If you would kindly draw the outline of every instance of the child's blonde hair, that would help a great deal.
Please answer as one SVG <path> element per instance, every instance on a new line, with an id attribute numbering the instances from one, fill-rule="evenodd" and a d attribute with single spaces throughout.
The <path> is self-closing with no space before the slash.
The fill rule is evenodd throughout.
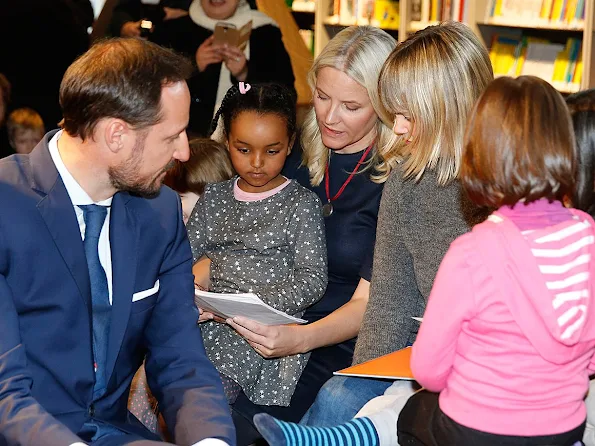
<path id="1" fill-rule="evenodd" d="M 164 181 L 165 184 L 180 194 L 191 192 L 201 195 L 204 191 L 205 187 L 208 183 L 215 183 L 227 180 L 233 177 L 235 173 L 230 160 L 228 151 L 225 145 L 208 138 L 194 138 L 189 141 L 190 155 L 188 161 L 184 162 L 176 161 L 174 167 L 167 172 Z"/>
<path id="2" fill-rule="evenodd" d="M 475 102 L 493 78 L 493 72 L 487 49 L 467 26 L 458 22 L 445 22 L 417 32 L 396 47 L 385 63 L 379 78 L 379 93 L 383 107 L 389 114 L 384 120 L 393 120 L 397 114 L 404 114 L 412 120 L 412 133 L 406 137 L 394 135 L 387 145 L 378 147 L 384 162 L 382 170 L 386 176 L 402 159 L 404 178 L 413 177 L 418 181 L 426 169 L 436 169 L 439 185 L 445 185 L 459 176 L 465 128 L 469 114 Z M 406 141 L 412 135 L 412 141 Z"/>
<path id="3" fill-rule="evenodd" d="M 7 122 L 7 129 L 9 140 L 13 142 L 17 131 L 29 130 L 40 131 L 42 135 L 45 131 L 44 123 L 40 115 L 34 110 L 30 108 L 25 107 L 19 108 L 10 113 Z"/>
<path id="4" fill-rule="evenodd" d="M 338 33 L 326 46 L 314 62 L 308 74 L 308 83 L 314 93 L 316 87 L 317 75 L 322 68 L 331 67 L 343 72 L 366 89 L 373 107 L 377 115 L 381 116 L 380 110 L 381 105 L 378 96 L 378 76 L 383 65 L 390 52 L 395 48 L 396 42 L 393 37 L 378 28 L 367 26 L 353 26 L 345 29 Z M 311 185 L 319 185 L 323 178 L 329 155 L 328 149 L 323 143 L 313 106 L 307 114 L 303 125 L 301 139 L 303 154 L 303 163 L 309 170 Z M 389 121 L 383 123 L 379 118 L 376 125 L 377 139 L 377 148 L 389 139 L 392 133 Z M 368 168 L 376 169 L 379 162 L 378 156 L 374 154 Z"/>

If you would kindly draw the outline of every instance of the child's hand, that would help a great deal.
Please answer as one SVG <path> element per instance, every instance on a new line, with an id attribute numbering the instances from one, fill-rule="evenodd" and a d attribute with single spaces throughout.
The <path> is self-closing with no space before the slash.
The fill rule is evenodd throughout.
<path id="1" fill-rule="evenodd" d="M 213 320 L 220 323 L 226 323 L 226 320 L 218 316 L 204 310 L 198 307 L 199 311 L 199 316 L 198 323 L 207 322 L 205 321 Z"/>
<path id="2" fill-rule="evenodd" d="M 140 28 L 141 22 L 140 20 L 135 22 L 131 21 L 124 23 L 121 29 L 120 33 L 121 37 L 140 37 L 141 33 Z"/>
<path id="3" fill-rule="evenodd" d="M 198 323 L 207 322 L 205 321 L 213 320 L 215 316 L 212 313 L 204 311 L 203 309 L 199 308 L 198 307 L 199 312 L 199 316 Z"/>

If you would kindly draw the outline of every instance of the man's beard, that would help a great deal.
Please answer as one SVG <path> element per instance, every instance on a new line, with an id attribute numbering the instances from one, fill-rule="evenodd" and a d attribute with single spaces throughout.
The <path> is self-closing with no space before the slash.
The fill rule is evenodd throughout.
<path id="1" fill-rule="evenodd" d="M 160 179 L 163 173 L 174 167 L 175 162 L 172 160 L 150 180 L 139 177 L 138 171 L 141 161 L 147 135 L 146 133 L 139 137 L 133 149 L 130 158 L 118 166 L 109 168 L 108 173 L 112 186 L 119 191 L 125 191 L 144 198 L 155 198 L 159 193 L 162 183 Z"/>

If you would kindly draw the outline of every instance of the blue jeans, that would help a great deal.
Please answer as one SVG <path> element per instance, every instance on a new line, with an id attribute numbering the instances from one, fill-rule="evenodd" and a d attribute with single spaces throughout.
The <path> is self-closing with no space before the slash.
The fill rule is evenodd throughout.
<path id="1" fill-rule="evenodd" d="M 333 426 L 344 423 L 352 419 L 363 406 L 370 400 L 378 396 L 383 395 L 385 391 L 394 381 L 389 380 L 334 376 L 321 388 L 313 404 L 305 414 L 300 423 L 309 426 Z"/>

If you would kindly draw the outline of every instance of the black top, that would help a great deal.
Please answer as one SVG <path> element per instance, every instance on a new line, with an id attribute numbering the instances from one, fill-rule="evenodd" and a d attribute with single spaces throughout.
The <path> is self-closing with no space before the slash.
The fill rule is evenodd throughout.
<path id="1" fill-rule="evenodd" d="M 383 184 L 373 183 L 370 179 L 370 171 L 366 170 L 355 175 L 339 197 L 333 203 L 333 214 L 325 219 L 328 262 L 328 285 L 325 293 L 321 300 L 306 311 L 303 318 L 311 322 L 326 316 L 350 300 L 361 278 L 371 281 L 372 263 L 378 213 Z M 332 154 L 329 169 L 329 186 L 331 198 L 337 193 L 357 164 L 363 153 L 363 151 L 353 154 Z M 307 167 L 299 167 L 301 160 L 301 150 L 294 150 L 287 160 L 284 169 L 284 175 L 294 179 L 317 194 L 323 203 L 327 203 L 324 181 L 318 186 L 311 186 L 309 179 L 309 173 Z M 364 164 L 359 169 L 363 170 Z"/>
<path id="2" fill-rule="evenodd" d="M 294 77 L 289 56 L 283 45 L 281 31 L 274 25 L 265 25 L 252 30 L 250 38 L 250 56 L 248 62 L 248 73 L 246 82 L 251 83 L 277 82 L 294 88 Z M 209 65 L 203 72 L 197 72 L 188 82 L 192 98 L 190 114 L 189 132 L 195 136 L 208 136 L 210 125 L 214 114 L 221 67 L 222 63 Z M 213 31 L 197 25 L 188 16 L 179 19 L 164 22 L 158 31 L 157 28 L 151 38 L 162 45 L 167 46 L 187 56 L 195 63 L 195 54 L 198 48 L 206 39 L 212 35 Z M 236 84 L 237 80 L 231 76 L 231 84 Z"/>
<path id="3" fill-rule="evenodd" d="M 2 158 L 6 157 L 15 153 L 11 146 L 10 145 L 8 139 L 8 135 L 6 125 L 2 126 L 0 126 L 0 158 Z"/>
<path id="4" fill-rule="evenodd" d="M 89 39 L 87 32 L 90 11 L 92 21 L 92 9 L 88 0 L 32 0 L 4 1 L 0 2 L 0 70 L 7 78 L 12 86 L 10 109 L 29 107 L 35 110 L 41 115 L 47 131 L 55 129 L 62 116 L 59 104 L 59 89 L 62 78 L 67 68 L 77 57 L 88 49 Z"/>

